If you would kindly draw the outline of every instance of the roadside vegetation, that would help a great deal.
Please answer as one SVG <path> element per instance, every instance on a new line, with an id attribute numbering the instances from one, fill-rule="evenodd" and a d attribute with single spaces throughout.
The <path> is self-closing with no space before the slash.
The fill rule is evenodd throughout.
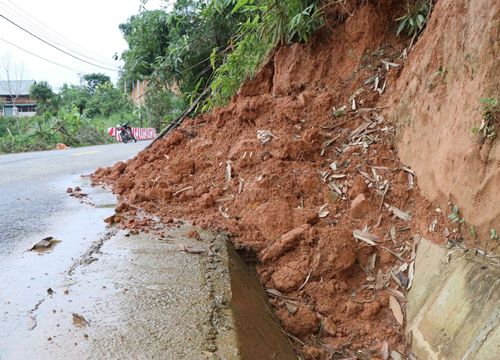
<path id="1" fill-rule="evenodd" d="M 121 83 L 130 86 L 137 81 L 149 80 L 146 102 L 152 98 L 165 98 L 170 105 L 155 110 L 154 118 L 157 126 L 168 122 L 178 114 L 183 107 L 190 104 L 202 94 L 206 95 L 196 108 L 197 111 L 207 111 L 215 107 L 226 104 L 235 93 L 245 78 L 252 76 L 270 50 L 279 43 L 288 43 L 307 40 L 323 22 L 319 0 L 213 0 L 209 1 L 197 0 L 176 0 L 169 12 L 161 10 L 143 11 L 119 27 L 130 48 L 122 54 L 125 65 Z M 144 111 L 149 111 L 148 105 Z"/>
<path id="2" fill-rule="evenodd" d="M 55 93 L 49 84 L 44 81 L 39 82 L 31 87 L 30 96 L 37 101 L 37 115 L 32 117 L 21 117 L 13 116 L 0 118 L 0 151 L 5 153 L 53 149 L 60 143 L 69 146 L 79 146 L 99 144 L 111 142 L 112 138 L 107 135 L 107 128 L 126 121 L 136 124 L 140 124 L 140 115 L 134 108 L 128 97 L 123 90 L 114 86 L 107 75 L 101 74 L 88 74 L 83 76 L 82 86 L 64 85 L 59 93 Z"/>

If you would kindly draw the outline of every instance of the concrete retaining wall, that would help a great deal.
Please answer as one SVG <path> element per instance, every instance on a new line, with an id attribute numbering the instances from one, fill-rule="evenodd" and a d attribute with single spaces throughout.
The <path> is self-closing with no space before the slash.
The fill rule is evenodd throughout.
<path id="1" fill-rule="evenodd" d="M 462 359 L 492 360 L 500 358 L 500 269 L 492 260 L 471 251 L 465 252 L 460 249 L 449 249 L 435 245 L 422 238 L 417 252 L 414 284 L 408 295 L 407 314 L 407 329 L 412 339 L 412 349 L 419 359 L 447 359 L 451 360 Z"/>

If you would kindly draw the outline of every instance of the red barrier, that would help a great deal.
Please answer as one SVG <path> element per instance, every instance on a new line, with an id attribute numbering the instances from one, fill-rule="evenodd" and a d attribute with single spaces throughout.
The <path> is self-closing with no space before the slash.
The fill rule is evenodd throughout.
<path id="1" fill-rule="evenodd" d="M 155 129 L 153 128 L 132 128 L 132 131 L 136 140 L 150 140 L 156 138 L 157 134 Z M 108 131 L 109 136 L 116 137 L 114 138 L 121 143 L 121 139 L 118 128 L 109 128 Z"/>

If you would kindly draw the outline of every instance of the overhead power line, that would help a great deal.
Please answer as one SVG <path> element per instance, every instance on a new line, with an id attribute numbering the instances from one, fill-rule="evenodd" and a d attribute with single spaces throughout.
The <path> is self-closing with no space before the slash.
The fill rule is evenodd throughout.
<path id="1" fill-rule="evenodd" d="M 5 8 L 4 10 L 8 13 L 12 14 L 15 18 L 12 19 L 20 24 L 24 23 L 27 28 L 31 28 L 32 31 L 62 47 L 68 49 L 72 52 L 81 56 L 91 61 L 96 62 L 102 65 L 113 67 L 115 65 L 111 60 L 104 57 L 84 48 L 48 26 L 22 8 L 17 5 L 10 0 L 6 0 L 10 3 L 10 5 L 0 0 L 0 6 Z"/>
<path id="2" fill-rule="evenodd" d="M 99 65 L 89 61 L 83 59 L 70 53 L 63 49 L 55 45 L 54 45 L 47 41 L 30 31 L 19 25 L 5 16 L 1 14 L 0 13 L 0 17 L 4 19 L 13 25 L 32 36 L 53 48 L 63 53 L 80 61 L 91 65 L 100 68 L 112 71 L 118 72 L 120 70 L 116 69 L 107 67 Z"/>
<path id="3" fill-rule="evenodd" d="M 78 73 L 82 73 L 83 71 L 72 68 L 53 61 L 34 53 L 19 46 L 7 40 L 0 37 L 0 40 L 18 49 L 38 58 L 53 64 L 55 65 Z"/>

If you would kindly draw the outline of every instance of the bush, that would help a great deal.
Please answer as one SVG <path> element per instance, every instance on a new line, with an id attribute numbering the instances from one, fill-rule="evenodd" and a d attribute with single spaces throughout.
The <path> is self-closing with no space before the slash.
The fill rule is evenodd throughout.
<path id="1" fill-rule="evenodd" d="M 212 66 L 214 70 L 213 79 L 210 85 L 211 95 L 202 108 L 203 111 L 226 104 L 237 91 L 244 80 L 248 77 L 252 76 L 265 57 L 269 50 L 276 45 L 295 41 L 306 42 L 315 31 L 323 24 L 322 13 L 318 8 L 318 0 L 288 0 L 284 1 L 274 0 L 257 1 L 249 0 L 239 0 L 232 11 L 243 11 L 247 16 L 246 22 L 241 25 L 234 39 L 234 50 L 225 57 L 223 62 L 217 67 L 212 55 Z"/>
<path id="2" fill-rule="evenodd" d="M 416 36 L 423 28 L 427 20 L 428 15 L 430 11 L 430 4 L 429 0 L 420 0 L 411 6 L 408 2 L 407 5 L 407 13 L 403 16 L 395 20 L 399 22 L 399 24 L 397 31 L 398 37 L 402 31 L 406 30 L 408 36 Z"/>
<path id="3" fill-rule="evenodd" d="M 255 20 L 246 22 L 244 26 L 245 30 L 245 34 L 237 44 L 234 51 L 227 56 L 223 64 L 215 69 L 214 78 L 211 83 L 211 95 L 206 102 L 202 110 L 206 111 L 216 106 L 220 106 L 226 104 L 237 91 L 243 81 L 248 77 L 252 76 L 263 59 L 271 48 L 271 43 L 262 41 L 258 33 L 259 25 Z"/>

